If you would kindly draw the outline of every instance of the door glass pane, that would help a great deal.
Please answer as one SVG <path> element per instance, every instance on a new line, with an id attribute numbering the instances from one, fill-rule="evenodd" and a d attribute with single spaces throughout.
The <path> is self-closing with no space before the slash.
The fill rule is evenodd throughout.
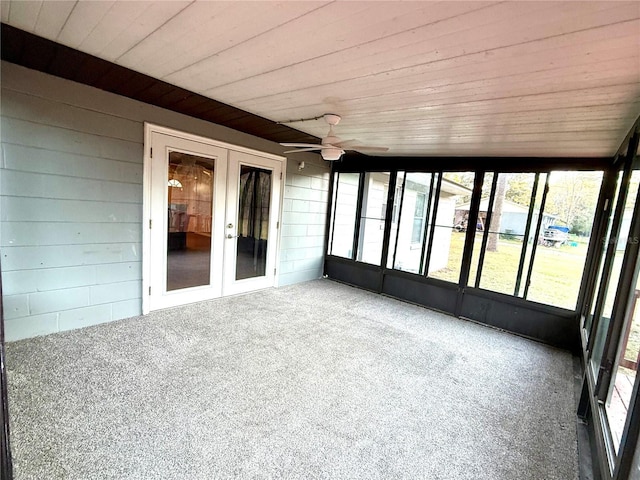
<path id="1" fill-rule="evenodd" d="M 334 205 L 332 223 L 332 227 L 330 235 L 330 255 L 353 259 L 353 250 L 358 193 L 360 173 L 338 173 L 334 186 L 335 191 L 334 198 Z"/>
<path id="2" fill-rule="evenodd" d="M 211 241 L 214 165 L 214 160 L 189 154 L 173 151 L 169 153 L 168 172 L 168 222 L 166 287 L 168 291 L 210 284 Z"/>
<path id="3" fill-rule="evenodd" d="M 242 165 L 240 169 L 239 197 L 237 227 L 237 236 L 236 280 L 264 276 L 266 269 L 270 207 L 272 176 L 271 171 L 250 166 Z"/>
<path id="4" fill-rule="evenodd" d="M 441 186 L 437 203 L 437 211 L 435 221 L 430 227 L 433 238 L 429 257 L 428 276 L 457 283 L 460 276 L 460 271 L 465 239 L 465 229 L 459 227 L 460 221 L 468 213 L 469 207 L 464 212 L 464 206 L 469 204 L 471 197 L 474 181 L 474 172 L 444 172 L 442 176 Z"/>
<path id="5" fill-rule="evenodd" d="M 357 260 L 362 262 L 376 265 L 380 265 L 382 253 L 385 221 L 387 204 L 388 190 L 390 176 L 390 172 L 366 172 L 365 177 L 363 199 L 361 214 L 361 218 Z"/>

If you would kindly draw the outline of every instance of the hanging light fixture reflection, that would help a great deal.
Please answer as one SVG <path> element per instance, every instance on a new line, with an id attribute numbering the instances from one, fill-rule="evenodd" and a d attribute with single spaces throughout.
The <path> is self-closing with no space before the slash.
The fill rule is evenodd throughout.
<path id="1" fill-rule="evenodd" d="M 170 187 L 181 188 L 183 187 L 182 183 L 178 180 L 174 178 L 172 178 L 168 180 L 168 186 Z"/>

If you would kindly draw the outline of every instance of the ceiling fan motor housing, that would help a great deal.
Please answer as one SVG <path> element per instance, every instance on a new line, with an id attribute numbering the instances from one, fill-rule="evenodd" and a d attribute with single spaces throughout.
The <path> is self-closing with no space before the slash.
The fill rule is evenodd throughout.
<path id="1" fill-rule="evenodd" d="M 326 123 L 332 126 L 333 126 L 337 125 L 340 121 L 341 120 L 341 116 L 336 114 L 324 113 L 323 117 Z"/>

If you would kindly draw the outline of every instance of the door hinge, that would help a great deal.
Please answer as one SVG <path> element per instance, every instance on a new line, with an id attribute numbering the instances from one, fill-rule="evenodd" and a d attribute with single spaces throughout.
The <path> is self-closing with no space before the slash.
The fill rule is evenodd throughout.
<path id="1" fill-rule="evenodd" d="M 282 180 L 283 176 L 283 174 L 284 173 L 280 172 L 280 180 Z"/>
<path id="2" fill-rule="evenodd" d="M 150 158 L 153 158 L 153 149 L 151 146 L 150 151 Z"/>
<path id="3" fill-rule="evenodd" d="M 279 229 L 279 221 L 277 221 L 276 228 Z"/>
<path id="4" fill-rule="evenodd" d="M 151 295 L 151 286 L 149 286 L 148 290 L 148 294 Z"/>
<path id="5" fill-rule="evenodd" d="M 149 219 L 149 229 L 152 229 L 152 219 Z"/>
<path id="6" fill-rule="evenodd" d="M 274 275 L 276 275 L 276 268 L 274 268 Z"/>

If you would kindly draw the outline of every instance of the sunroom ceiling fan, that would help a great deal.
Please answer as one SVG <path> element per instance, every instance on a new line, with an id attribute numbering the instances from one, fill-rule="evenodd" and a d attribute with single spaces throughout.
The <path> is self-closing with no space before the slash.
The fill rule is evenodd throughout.
<path id="1" fill-rule="evenodd" d="M 302 143 L 280 143 L 280 145 L 288 147 L 296 147 L 296 150 L 289 150 L 284 152 L 285 154 L 289 153 L 308 152 L 319 150 L 321 155 L 324 160 L 331 161 L 339 160 L 346 150 L 361 152 L 386 152 L 389 148 L 381 147 L 367 146 L 356 144 L 354 140 L 342 140 L 335 135 L 333 128 L 340 122 L 341 118 L 339 115 L 326 113 L 322 117 L 329 126 L 329 133 L 322 139 L 320 144 Z"/>

